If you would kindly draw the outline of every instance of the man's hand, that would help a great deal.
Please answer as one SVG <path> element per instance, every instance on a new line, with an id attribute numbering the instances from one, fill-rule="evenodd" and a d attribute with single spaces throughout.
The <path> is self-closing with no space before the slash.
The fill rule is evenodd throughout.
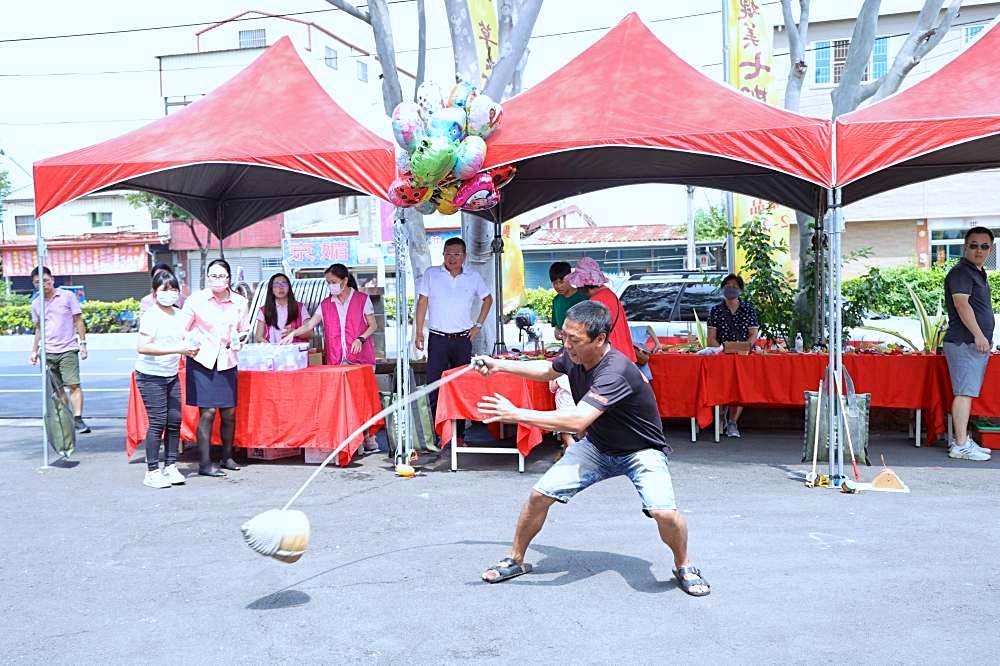
<path id="1" fill-rule="evenodd" d="M 30 364 L 34 366 L 39 364 L 39 352 L 36 350 L 31 353 L 29 358 Z"/>
<path id="2" fill-rule="evenodd" d="M 472 363 L 477 366 L 477 368 L 481 375 L 488 376 L 501 372 L 501 360 L 493 358 L 489 356 L 482 355 L 472 359 Z"/>
<path id="3" fill-rule="evenodd" d="M 424 339 L 423 330 L 417 329 L 415 333 L 414 345 L 417 350 L 422 351 L 424 350 Z"/>
<path id="4" fill-rule="evenodd" d="M 180 353 L 187 357 L 193 357 L 197 355 L 200 350 L 200 347 L 195 345 L 185 345 L 180 349 Z"/>
<path id="5" fill-rule="evenodd" d="M 355 339 L 351 345 L 350 352 L 353 354 L 357 354 L 361 352 L 363 345 L 362 341 L 359 339 Z"/>
<path id="6" fill-rule="evenodd" d="M 478 336 L 481 332 L 481 327 L 473 326 L 469 331 L 468 336 L 470 341 L 474 341 Z"/>
<path id="7" fill-rule="evenodd" d="M 487 417 L 483 422 L 487 424 L 498 422 L 509 423 L 516 423 L 518 420 L 517 413 L 519 410 L 508 400 L 497 392 L 492 396 L 483 396 L 477 406 L 479 411 Z"/>
<path id="8" fill-rule="evenodd" d="M 984 335 L 980 334 L 975 337 L 975 345 L 978 352 L 986 354 L 990 352 L 990 342 Z"/>
<path id="9" fill-rule="evenodd" d="M 79 355 L 80 360 L 87 360 L 88 356 L 87 346 L 85 342 L 80 342 Z"/>

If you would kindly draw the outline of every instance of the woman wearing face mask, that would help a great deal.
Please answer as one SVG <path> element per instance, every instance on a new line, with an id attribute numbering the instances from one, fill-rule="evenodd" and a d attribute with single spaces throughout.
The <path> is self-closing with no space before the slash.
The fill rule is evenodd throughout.
<path id="1" fill-rule="evenodd" d="M 151 290 L 156 304 L 148 309 L 141 319 L 135 367 L 136 384 L 145 406 L 149 423 L 145 442 L 147 469 L 144 486 L 161 489 L 185 483 L 185 478 L 176 468 L 181 421 L 181 399 L 178 372 L 180 355 L 193 356 L 199 350 L 185 342 L 184 318 L 176 306 L 180 296 L 178 279 L 167 270 L 154 273 Z M 163 471 L 159 466 L 160 444 L 165 438 L 165 458 Z"/>
<path id="2" fill-rule="evenodd" d="M 223 445 L 221 467 L 228 470 L 240 470 L 232 457 L 235 431 L 235 412 L 237 393 L 237 353 L 247 338 L 247 300 L 230 289 L 231 266 L 224 260 L 216 259 L 209 264 L 207 271 L 207 288 L 193 294 L 187 299 L 183 311 L 190 319 L 187 326 L 200 349 L 187 366 L 186 381 L 186 404 L 200 408 L 197 437 L 200 458 L 199 475 L 216 477 L 225 476 L 225 472 L 210 463 L 210 440 L 216 412 L 220 414 L 220 433 Z"/>
<path id="3" fill-rule="evenodd" d="M 318 310 L 305 324 L 285 334 L 281 343 L 289 343 L 297 337 L 310 334 L 317 325 L 323 323 L 325 343 L 325 365 L 360 364 L 375 365 L 374 344 L 371 337 L 377 329 L 373 306 L 367 295 L 357 291 L 357 283 L 344 264 L 332 264 L 324 273 L 330 296 L 322 301 Z M 366 452 L 377 450 L 377 444 L 367 435 L 364 447 Z"/>
<path id="4" fill-rule="evenodd" d="M 735 274 L 729 274 L 723 280 L 721 284 L 724 301 L 711 309 L 707 324 L 708 333 L 707 342 L 709 347 L 720 347 L 724 342 L 739 341 L 750 342 L 751 351 L 758 337 L 759 325 L 757 313 L 753 305 L 741 299 L 744 288 L 743 278 Z M 724 435 L 737 438 L 741 437 L 737 423 L 743 410 L 742 406 L 730 406 L 725 409 L 728 414 L 728 421 L 725 426 Z"/>
<path id="5" fill-rule="evenodd" d="M 255 341 L 279 344 L 284 336 L 302 325 L 310 316 L 306 307 L 298 302 L 292 290 L 289 278 L 281 273 L 273 275 L 268 284 L 264 306 L 258 310 Z M 294 342 L 310 342 L 310 335 L 295 337 Z"/>

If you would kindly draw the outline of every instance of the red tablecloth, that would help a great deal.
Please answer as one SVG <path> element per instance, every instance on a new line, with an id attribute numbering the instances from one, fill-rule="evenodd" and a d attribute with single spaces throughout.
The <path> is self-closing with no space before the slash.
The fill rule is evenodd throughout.
<path id="1" fill-rule="evenodd" d="M 549 390 L 547 382 L 540 382 L 505 373 L 485 377 L 475 372 L 467 372 L 461 377 L 443 387 L 439 392 L 435 425 L 444 445 L 451 441 L 452 433 L 452 422 L 463 418 L 481 422 L 485 418 L 478 410 L 477 405 L 482 396 L 499 393 L 519 407 L 545 411 L 555 409 L 554 396 Z M 518 424 L 516 437 L 517 447 L 521 454 L 526 456 L 542 439 L 543 434 L 540 429 Z"/>
<path id="2" fill-rule="evenodd" d="M 694 417 L 702 428 L 712 423 L 713 406 L 729 404 L 775 406 L 799 406 L 804 404 L 804 390 L 815 390 L 826 368 L 827 356 L 816 354 L 768 354 L 703 356 L 670 353 L 651 356 L 650 362 L 653 375 L 652 385 L 662 417 Z M 859 393 L 871 393 L 871 407 L 920 409 L 924 411 L 928 443 L 933 442 L 946 428 L 946 418 L 952 398 L 945 357 L 932 355 L 846 355 L 843 359 Z M 991 357 L 981 397 L 973 405 L 973 413 L 1000 416 L 1000 358 Z"/>
<path id="3" fill-rule="evenodd" d="M 317 366 L 296 371 L 280 372 L 239 371 L 235 445 L 241 447 L 333 449 L 365 421 L 381 410 L 374 370 L 371 366 Z M 127 438 L 127 452 L 129 456 L 142 444 L 148 425 L 147 415 L 133 375 L 129 398 L 126 428 Z M 183 405 L 181 439 L 194 442 L 199 409 Z M 346 465 L 363 441 L 359 436 L 338 457 L 338 464 Z M 217 418 L 212 443 L 220 443 Z M 182 395 L 184 391 L 183 371 L 182 367 Z"/>

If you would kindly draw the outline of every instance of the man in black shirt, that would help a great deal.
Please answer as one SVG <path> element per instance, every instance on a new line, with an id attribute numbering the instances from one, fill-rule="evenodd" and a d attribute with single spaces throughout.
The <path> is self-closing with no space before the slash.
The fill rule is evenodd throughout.
<path id="1" fill-rule="evenodd" d="M 968 435 L 968 423 L 973 399 L 979 396 L 987 367 L 994 329 L 994 317 L 990 287 L 983 267 L 993 245 L 993 232 L 986 227 L 975 227 L 968 230 L 965 235 L 963 256 L 945 278 L 945 302 L 949 317 L 949 325 L 944 338 L 943 345 L 954 394 L 951 412 L 955 438 L 949 442 L 949 458 L 979 461 L 990 461 L 990 451 L 977 445 Z"/>
<path id="2" fill-rule="evenodd" d="M 487 417 L 486 422 L 523 423 L 547 430 L 578 433 L 581 439 L 570 446 L 562 458 L 537 482 L 520 515 L 510 555 L 483 573 L 484 580 L 492 584 L 530 572 L 532 566 L 523 562 L 527 547 L 544 524 L 549 509 L 555 501 L 565 503 L 578 492 L 604 479 L 625 475 L 631 480 L 641 499 L 644 513 L 656 521 L 661 539 L 674 553 L 675 575 L 681 588 L 693 596 L 706 596 L 711 589 L 699 570 L 687 561 L 687 523 L 677 509 L 664 447 L 666 443 L 654 395 L 636 365 L 607 342 L 612 317 L 606 306 L 594 301 L 580 302 L 568 310 L 563 327 L 564 350 L 552 361 L 521 362 L 481 358 L 483 374 L 506 372 L 546 382 L 567 374 L 576 407 L 546 412 L 517 408 L 501 395 L 483 397 L 477 408 Z"/>

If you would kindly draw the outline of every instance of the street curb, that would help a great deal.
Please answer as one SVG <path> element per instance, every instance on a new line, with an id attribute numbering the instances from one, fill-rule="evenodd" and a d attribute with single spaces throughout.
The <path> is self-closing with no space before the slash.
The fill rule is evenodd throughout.
<path id="1" fill-rule="evenodd" d="M 103 334 L 90 334 L 86 336 L 88 351 L 101 350 L 135 350 L 137 343 L 137 333 L 107 333 Z M 0 337 L 0 352 L 23 352 L 27 354 L 31 352 L 33 340 L 33 335 L 7 335 Z"/>

